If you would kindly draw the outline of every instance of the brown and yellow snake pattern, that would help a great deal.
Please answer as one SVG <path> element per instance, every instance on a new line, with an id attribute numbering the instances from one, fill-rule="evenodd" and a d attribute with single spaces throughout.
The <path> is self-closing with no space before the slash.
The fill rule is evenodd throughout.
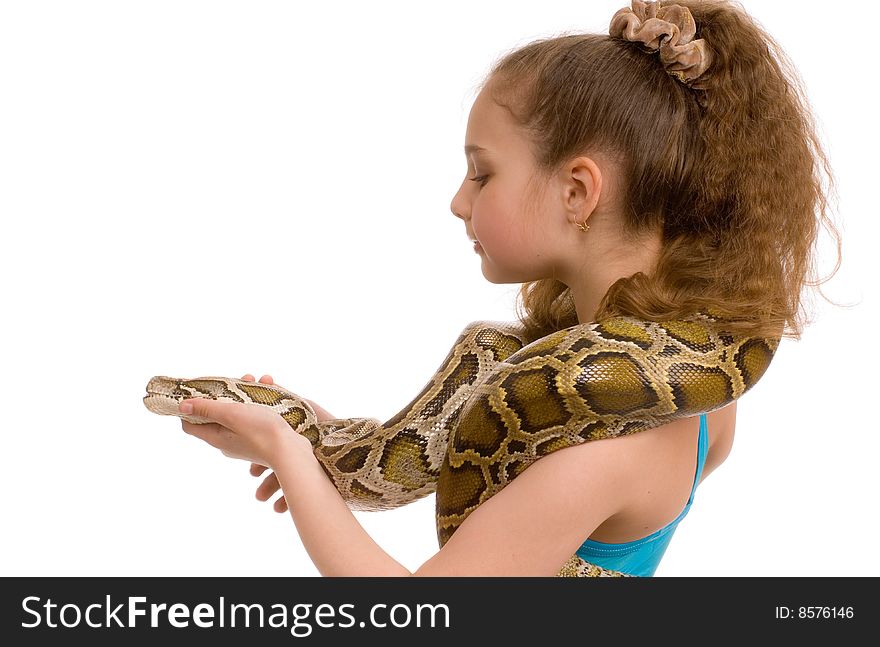
<path id="1" fill-rule="evenodd" d="M 518 323 L 477 321 L 467 325 L 430 381 L 411 402 L 387 422 L 365 417 L 318 421 L 313 408 L 300 397 L 280 387 L 222 377 L 184 379 L 156 376 L 149 381 L 143 403 L 154 413 L 177 416 L 196 423 L 206 420 L 178 413 L 178 402 L 192 396 L 264 404 L 279 413 L 294 431 L 308 437 L 320 463 L 352 510 L 385 510 L 404 505 L 436 491 L 436 524 L 441 548 L 469 514 L 543 455 L 584 442 L 631 434 L 725 406 L 749 390 L 766 371 L 780 340 L 720 334 L 712 316 L 703 313 L 682 321 L 650 322 L 627 317 L 616 317 L 568 328 L 530 342 Z M 624 576 L 589 563 L 574 555 L 560 569 L 558 576 Z"/>

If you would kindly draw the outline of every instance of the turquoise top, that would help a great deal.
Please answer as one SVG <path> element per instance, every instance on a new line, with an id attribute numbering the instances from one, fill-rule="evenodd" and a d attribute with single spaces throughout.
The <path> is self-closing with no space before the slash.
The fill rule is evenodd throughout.
<path id="1" fill-rule="evenodd" d="M 695 491 L 700 479 L 708 451 L 708 428 L 706 414 L 701 414 L 700 420 L 697 467 L 694 481 L 688 501 L 681 513 L 671 522 L 662 528 L 647 536 L 624 543 L 605 543 L 587 539 L 577 551 L 577 555 L 589 563 L 608 569 L 639 576 L 653 576 L 678 524 L 688 512 L 693 501 Z"/>

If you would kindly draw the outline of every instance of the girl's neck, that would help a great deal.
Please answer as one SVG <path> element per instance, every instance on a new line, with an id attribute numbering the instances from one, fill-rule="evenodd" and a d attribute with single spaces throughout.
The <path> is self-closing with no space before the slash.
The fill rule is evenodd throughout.
<path id="1" fill-rule="evenodd" d="M 573 272 L 561 280 L 570 288 L 575 305 L 579 323 L 589 323 L 595 321 L 599 305 L 611 286 L 618 280 L 640 272 L 650 275 L 656 266 L 662 246 L 662 231 L 654 235 L 646 236 L 636 241 L 623 242 L 619 240 L 612 244 L 603 244 L 599 240 L 586 251 L 588 261 L 581 264 L 577 272 Z"/>

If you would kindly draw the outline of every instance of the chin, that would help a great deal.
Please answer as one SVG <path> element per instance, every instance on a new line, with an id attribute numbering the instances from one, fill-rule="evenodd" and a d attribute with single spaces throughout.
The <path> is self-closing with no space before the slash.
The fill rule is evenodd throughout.
<path id="1" fill-rule="evenodd" d="M 484 278 L 491 283 L 500 285 L 507 284 L 518 284 L 532 279 L 522 279 L 518 278 L 511 273 L 500 271 L 496 268 L 490 265 L 487 267 L 488 264 L 485 259 L 481 267 Z"/>

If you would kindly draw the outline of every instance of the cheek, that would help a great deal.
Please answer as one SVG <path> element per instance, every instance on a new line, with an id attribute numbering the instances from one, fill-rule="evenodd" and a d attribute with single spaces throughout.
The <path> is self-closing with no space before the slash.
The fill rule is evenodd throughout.
<path id="1" fill-rule="evenodd" d="M 478 240 L 484 247 L 488 246 L 491 247 L 493 243 L 497 242 L 498 236 L 498 231 L 499 227 L 497 221 L 491 218 L 490 214 L 481 214 L 480 218 L 472 218 L 472 225 L 474 234 Z"/>
<path id="2" fill-rule="evenodd" d="M 513 228 L 516 224 L 516 218 L 512 213 L 513 205 L 506 204 L 503 200 L 494 199 L 491 194 L 486 194 L 480 208 L 472 215 L 472 227 L 477 238 L 486 249 L 507 247 L 511 238 Z"/>

